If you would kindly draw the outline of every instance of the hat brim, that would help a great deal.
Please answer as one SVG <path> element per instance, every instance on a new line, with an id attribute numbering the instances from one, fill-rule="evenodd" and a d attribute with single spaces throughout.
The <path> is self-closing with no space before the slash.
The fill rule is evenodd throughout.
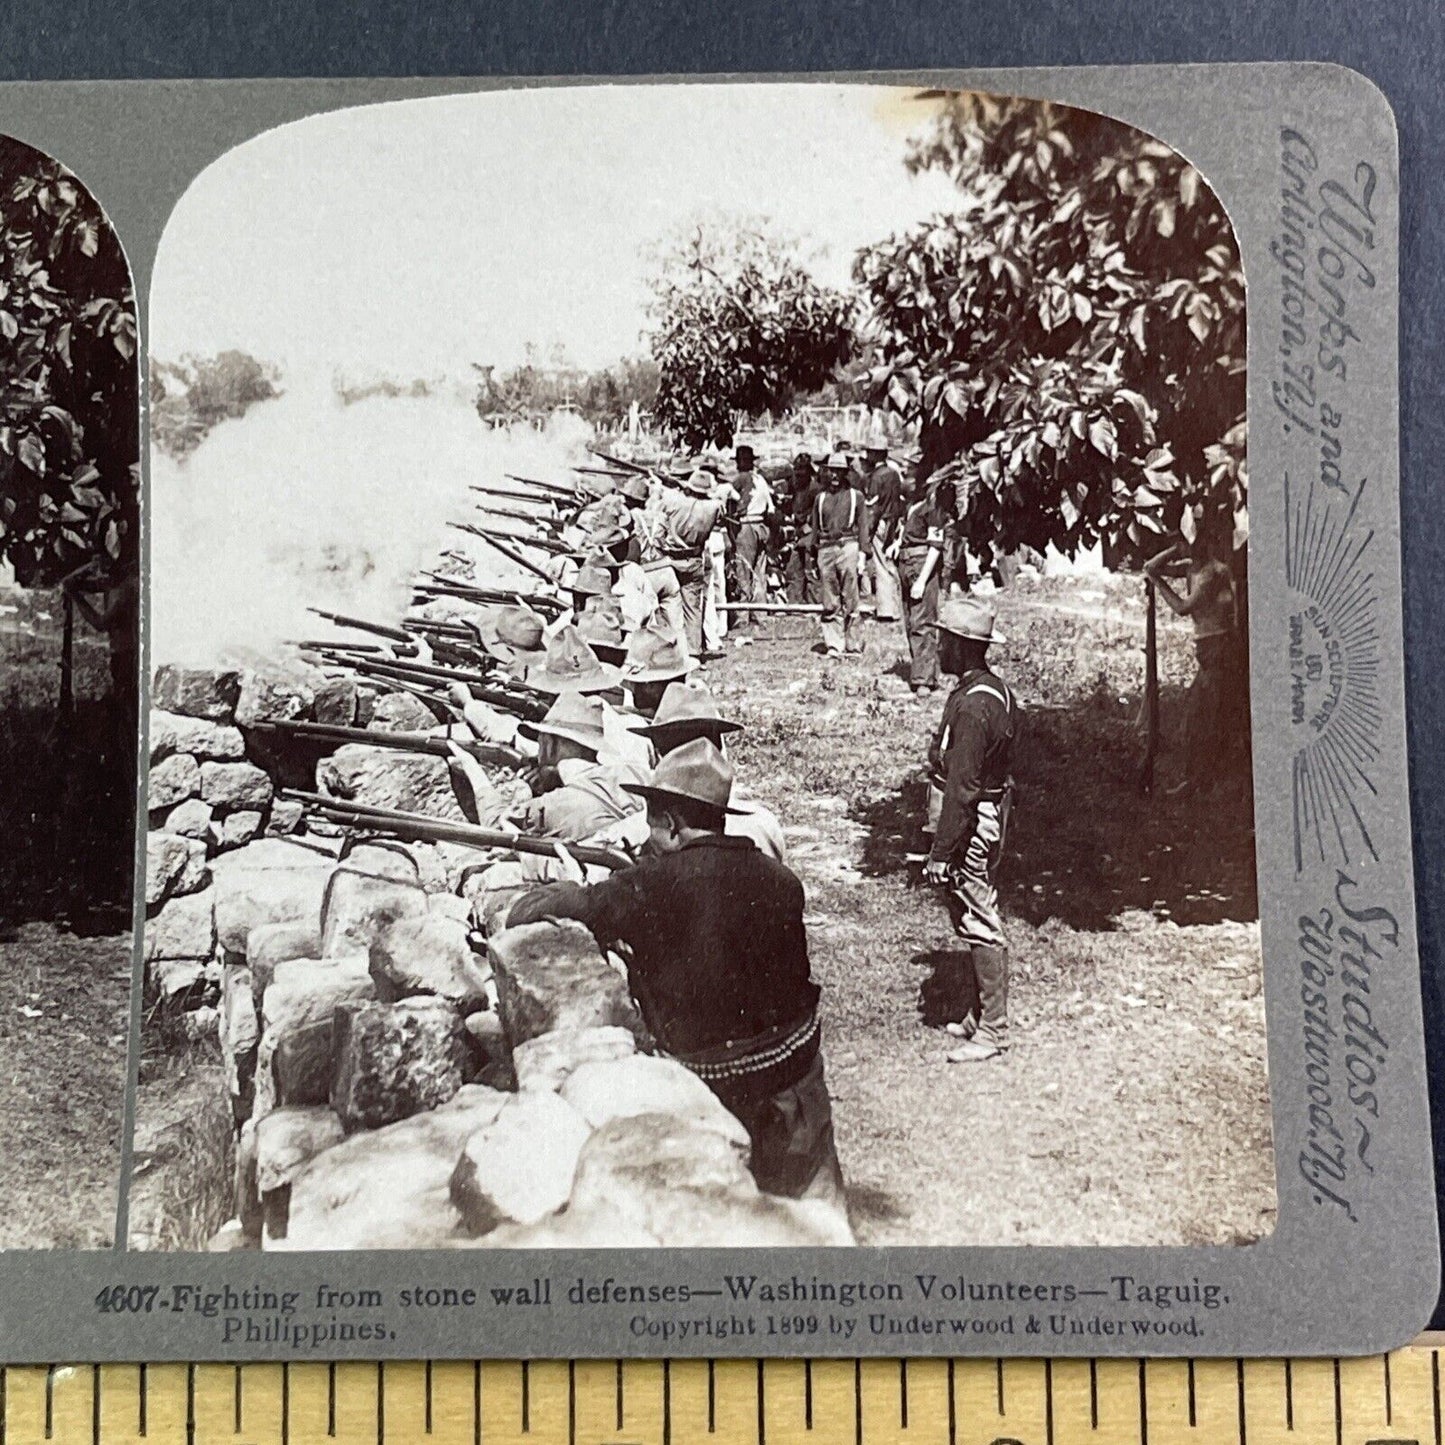
<path id="1" fill-rule="evenodd" d="M 666 803 L 671 802 L 683 802 L 697 805 L 719 807 L 713 800 L 648 785 L 625 783 L 621 785 L 624 790 L 647 801 Z M 720 811 L 730 816 L 742 816 L 746 811 L 727 805 L 721 805 Z"/>
<path id="2" fill-rule="evenodd" d="M 997 644 L 1007 642 L 1004 634 L 996 630 L 988 635 L 981 635 L 977 633 L 960 631 L 937 621 L 923 625 L 966 640 L 971 640 L 989 644 Z"/>
<path id="3" fill-rule="evenodd" d="M 600 733 L 590 735 L 581 731 L 540 723 L 524 723 L 518 724 L 517 733 L 533 742 L 539 741 L 542 736 L 550 736 L 572 741 L 595 752 L 600 750 L 605 744 L 605 736 Z"/>
<path id="4" fill-rule="evenodd" d="M 526 665 L 544 657 L 544 648 L 528 649 L 516 647 L 493 637 L 483 637 L 480 644 L 488 654 L 502 663 Z"/>
<path id="5" fill-rule="evenodd" d="M 687 729 L 699 729 L 706 727 L 720 734 L 727 734 L 743 730 L 743 724 L 722 719 L 698 718 L 680 718 L 661 723 L 653 722 L 648 725 L 634 730 L 638 735 L 653 739 L 661 738 L 672 732 Z"/>
<path id="6" fill-rule="evenodd" d="M 570 676 L 564 677 L 547 672 L 544 665 L 533 663 L 520 670 L 519 679 L 525 686 L 550 694 L 558 694 L 572 689 L 585 695 L 610 690 L 619 686 L 621 681 L 621 668 L 602 662 L 597 673 L 589 674 L 586 679 Z"/>
<path id="7" fill-rule="evenodd" d="M 587 642 L 603 664 L 620 666 L 626 654 L 625 644 L 611 644 L 586 637 Z"/>
<path id="8" fill-rule="evenodd" d="M 690 657 L 681 668 L 652 668 L 637 670 L 630 670 L 623 666 L 622 671 L 622 683 L 646 683 L 680 679 L 688 676 L 700 666 L 698 659 Z"/>

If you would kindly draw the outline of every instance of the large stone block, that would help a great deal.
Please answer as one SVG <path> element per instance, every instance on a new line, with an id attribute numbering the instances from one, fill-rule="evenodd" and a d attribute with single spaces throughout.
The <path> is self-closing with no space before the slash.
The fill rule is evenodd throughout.
<path id="1" fill-rule="evenodd" d="M 210 806 L 197 797 L 193 797 L 177 804 L 159 816 L 160 827 L 166 832 L 198 841 L 204 844 L 210 844 L 213 812 Z M 158 819 L 155 811 L 151 815 L 153 823 Z M 197 786 L 199 786 L 199 770 L 197 770 Z"/>
<path id="2" fill-rule="evenodd" d="M 151 909 L 171 897 L 198 892 L 207 886 L 210 880 L 205 843 L 165 831 L 152 831 L 147 834 L 146 871 L 146 907 Z"/>
<path id="3" fill-rule="evenodd" d="M 277 1109 L 257 1121 L 255 1133 L 257 1189 L 262 1196 L 290 1184 L 295 1174 L 310 1160 L 322 1152 L 340 1143 L 345 1137 L 341 1122 L 328 1106 L 288 1106 Z"/>
<path id="4" fill-rule="evenodd" d="M 521 863 L 514 860 L 502 860 L 485 868 L 472 870 L 461 882 L 461 894 L 470 901 L 473 925 L 487 937 L 505 929 L 507 915 L 513 903 L 534 885 L 528 879 Z"/>
<path id="5" fill-rule="evenodd" d="M 223 723 L 231 723 L 240 693 L 240 677 L 236 670 L 165 664 L 156 669 L 150 699 L 154 707 L 167 712 Z"/>
<path id="6" fill-rule="evenodd" d="M 301 828 L 305 815 L 305 805 L 298 800 L 273 798 L 265 826 L 266 836 L 283 837 L 295 833 Z"/>
<path id="7" fill-rule="evenodd" d="M 200 892 L 170 899 L 147 922 L 145 927 L 144 950 L 147 961 L 171 959 L 208 960 L 213 953 L 217 942 L 214 910 L 215 888 L 209 888 Z"/>
<path id="8" fill-rule="evenodd" d="M 200 797 L 218 811 L 262 810 L 269 804 L 274 790 L 270 776 L 263 770 L 247 762 L 205 762 L 200 765 Z"/>
<path id="9" fill-rule="evenodd" d="M 248 728 L 264 722 L 291 721 L 312 716 L 318 686 L 325 683 L 324 674 L 302 663 L 268 660 L 264 666 L 251 666 L 242 670 L 234 719 L 240 727 Z"/>
<path id="10" fill-rule="evenodd" d="M 234 1174 L 237 1216 L 241 1225 L 243 1236 L 251 1247 L 260 1245 L 263 1228 L 263 1215 L 257 1177 L 256 1119 L 245 1121 L 240 1129 L 237 1142 Z"/>
<path id="11" fill-rule="evenodd" d="M 243 954 L 252 972 L 255 995 L 259 999 L 269 985 L 278 964 L 300 959 L 318 959 L 320 955 L 320 927 L 319 918 L 310 921 L 266 924 L 252 930 L 247 936 Z"/>
<path id="12" fill-rule="evenodd" d="M 494 1119 L 509 1095 L 478 1085 L 466 1085 L 445 1104 L 383 1128 L 359 1132 L 315 1157 L 292 1176 L 287 1238 L 267 1244 L 278 1250 L 420 1249 L 458 1246 L 468 1237 L 460 1230 L 460 1217 L 450 1197 L 450 1180 L 465 1140 Z"/>
<path id="13" fill-rule="evenodd" d="M 463 1016 L 487 1007 L 487 973 L 479 967 L 468 942 L 468 930 L 465 923 L 429 910 L 399 918 L 384 927 L 373 939 L 370 946 L 370 966 L 379 999 L 389 1002 L 418 995 L 433 995 L 452 1003 Z"/>
<path id="14" fill-rule="evenodd" d="M 282 839 L 263 839 L 218 857 L 211 866 L 215 882 L 217 927 L 222 947 L 232 953 L 244 953 L 250 933 L 269 923 L 304 924 L 319 931 L 325 886 L 335 865 L 334 857 L 325 850 Z"/>
<path id="15" fill-rule="evenodd" d="M 238 761 L 245 757 L 244 739 L 238 728 L 226 724 L 152 708 L 149 715 L 149 746 L 150 760 L 153 764 L 174 753 L 188 754 L 201 760 Z"/>
<path id="16" fill-rule="evenodd" d="M 229 813 L 220 821 L 218 845 L 220 849 L 231 850 L 248 844 L 260 835 L 266 815 L 259 809 L 246 809 Z"/>
<path id="17" fill-rule="evenodd" d="M 489 952 L 504 1030 L 514 1051 L 523 1042 L 549 1032 L 612 1025 L 634 1028 L 640 1026 L 623 977 L 605 961 L 590 931 L 573 921 L 545 921 L 503 931 L 489 938 Z"/>
<path id="18" fill-rule="evenodd" d="M 262 1001 L 262 1039 L 258 1050 L 256 1112 L 260 1114 L 280 1104 L 323 1104 L 329 1099 L 335 1052 L 333 1019 L 342 1004 L 370 999 L 375 991 L 363 957 L 315 961 L 300 960 L 279 964 Z"/>
<path id="19" fill-rule="evenodd" d="M 631 1030 L 618 1025 L 546 1032 L 517 1045 L 512 1056 L 519 1089 L 553 1091 L 560 1089 L 571 1074 L 583 1064 L 623 1059 L 636 1053 L 636 1040 Z"/>
<path id="20" fill-rule="evenodd" d="M 331 725 L 350 726 L 355 722 L 357 704 L 357 686 L 355 680 L 349 676 L 326 677 L 317 685 L 312 713 L 317 722 Z"/>
<path id="21" fill-rule="evenodd" d="M 427 895 L 416 880 L 415 865 L 407 856 L 382 849 L 355 850 L 335 871 L 329 882 L 322 912 L 322 954 L 368 951 L 374 941 L 398 919 L 427 913 Z"/>
<path id="22" fill-rule="evenodd" d="M 359 1128 L 374 1129 L 444 1103 L 462 1087 L 467 1056 L 464 1031 L 457 1010 L 439 998 L 416 997 L 395 1004 L 347 1003 L 337 1008 L 335 1019 L 335 1066 L 329 1100 L 349 1133 Z"/>
<path id="23" fill-rule="evenodd" d="M 671 1115 L 645 1114 L 616 1119 L 594 1132 L 580 1154 L 568 1209 L 585 1215 L 596 1210 L 617 1215 L 671 1248 L 850 1245 L 854 1242 L 844 1216 L 827 1206 L 804 1204 L 761 1193 L 736 1150 L 720 1132 L 696 1127 Z"/>
<path id="24" fill-rule="evenodd" d="M 405 753 L 358 744 L 347 744 L 317 764 L 317 779 L 320 790 L 333 796 L 371 806 L 403 811 L 458 822 L 467 821 L 454 793 L 447 761 L 427 754 Z"/>
<path id="25" fill-rule="evenodd" d="M 582 1116 L 553 1093 L 533 1092 L 512 1096 L 493 1122 L 470 1137 L 462 1152 L 451 1180 L 451 1197 L 468 1232 L 481 1235 L 505 1223 L 534 1223 L 560 1210 L 569 1197 L 579 1154 L 592 1130 Z"/>
<path id="26" fill-rule="evenodd" d="M 190 754 L 173 754 L 151 767 L 148 775 L 146 805 L 149 813 L 169 808 L 199 795 L 201 787 L 201 765 Z"/>
<path id="27" fill-rule="evenodd" d="M 370 721 L 365 725 L 378 730 L 407 732 L 424 731 L 436 725 L 438 719 L 429 707 L 413 694 L 405 692 L 391 692 L 376 698 L 371 705 Z"/>
<path id="28" fill-rule="evenodd" d="M 597 1129 L 615 1119 L 647 1114 L 665 1114 L 699 1128 L 712 1130 L 726 1139 L 746 1162 L 751 1150 L 748 1131 L 700 1078 L 675 1060 L 635 1053 L 630 1057 L 581 1063 L 561 1085 L 560 1095 Z"/>

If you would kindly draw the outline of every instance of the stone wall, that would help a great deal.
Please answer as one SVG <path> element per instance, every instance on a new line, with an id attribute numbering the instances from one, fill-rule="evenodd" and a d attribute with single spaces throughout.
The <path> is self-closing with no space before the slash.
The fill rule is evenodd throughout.
<path id="1" fill-rule="evenodd" d="M 161 667 L 152 692 L 146 959 L 151 1016 L 177 1020 L 188 1036 L 217 1036 L 236 1141 L 235 1217 L 217 1234 L 213 1248 L 302 1249 L 850 1244 L 852 1235 L 838 1210 L 761 1195 L 747 1170 L 748 1134 L 702 1082 L 680 1064 L 651 1054 L 621 967 L 576 923 L 500 927 L 511 898 L 547 872 L 547 862 L 447 844 L 407 844 L 311 823 L 276 791 L 283 782 L 442 818 L 462 818 L 444 759 L 349 744 L 333 752 L 282 747 L 258 725 L 277 718 L 419 729 L 436 721 L 408 694 L 378 695 L 344 678 L 299 664 L 226 670 Z"/>

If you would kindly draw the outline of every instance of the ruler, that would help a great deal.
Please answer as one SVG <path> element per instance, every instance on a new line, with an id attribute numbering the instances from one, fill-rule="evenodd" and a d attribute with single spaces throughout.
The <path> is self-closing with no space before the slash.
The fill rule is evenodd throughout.
<path id="1" fill-rule="evenodd" d="M 1440 1356 L 1432 1342 L 1383 1356 L 1344 1360 L 967 1360 L 573 1361 L 10 1367 L 0 1372 L 0 1445 L 131 1445 L 588 1445 L 1172 1445 L 1441 1445 Z"/>

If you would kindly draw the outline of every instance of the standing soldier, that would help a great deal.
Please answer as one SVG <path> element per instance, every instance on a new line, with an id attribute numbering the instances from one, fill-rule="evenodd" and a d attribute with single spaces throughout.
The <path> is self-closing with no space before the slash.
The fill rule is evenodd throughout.
<path id="1" fill-rule="evenodd" d="M 813 506 L 818 490 L 813 459 L 807 452 L 801 452 L 793 459 L 791 480 L 783 529 L 787 601 L 795 603 L 818 602 L 817 575 L 811 521 Z"/>
<path id="2" fill-rule="evenodd" d="M 940 667 L 958 679 L 928 753 L 932 802 L 941 795 L 941 806 L 925 873 L 927 881 L 947 887 L 955 931 L 968 947 L 979 1000 L 976 1028 L 971 1017 L 949 1022 L 949 1031 L 965 1040 L 948 1058 L 948 1062 L 978 1062 L 1002 1055 L 1009 1046 L 1007 1019 L 1008 953 L 999 910 L 995 873 L 1005 841 L 1014 786 L 1009 767 L 1019 710 L 1010 688 L 987 666 L 987 647 L 1004 639 L 994 630 L 994 609 L 976 598 L 947 599 L 939 608 Z"/>
<path id="3" fill-rule="evenodd" d="M 681 618 L 690 651 L 695 657 L 703 653 L 703 621 L 704 593 L 709 571 L 708 544 L 723 510 L 724 501 L 714 496 L 713 479 L 705 470 L 699 469 L 686 472 L 668 472 L 665 485 L 656 499 L 654 525 L 642 539 L 645 569 L 650 570 L 669 568 L 674 575 L 679 589 Z"/>
<path id="4" fill-rule="evenodd" d="M 863 469 L 871 542 L 870 557 L 875 605 L 875 619 L 881 622 L 896 622 L 901 616 L 899 580 L 889 553 L 900 510 L 902 483 L 898 470 L 888 462 L 887 438 L 880 432 L 876 432 L 867 439 Z"/>
<path id="5" fill-rule="evenodd" d="M 840 452 L 829 457 L 825 473 L 825 488 L 814 500 L 812 519 L 818 550 L 818 561 L 822 598 L 822 644 L 828 656 L 863 652 L 858 630 L 860 570 L 868 547 L 867 507 L 860 493 L 850 484 L 847 458 Z"/>
<path id="6" fill-rule="evenodd" d="M 938 618 L 941 566 L 949 517 L 938 504 L 931 490 L 925 490 L 912 468 L 901 482 L 901 513 L 889 553 L 896 559 L 903 596 L 905 626 L 910 655 L 910 685 L 915 695 L 935 692 L 939 685 L 938 640 L 935 624 Z"/>
<path id="7" fill-rule="evenodd" d="M 768 521 L 773 508 L 772 492 L 766 480 L 754 469 L 755 455 L 752 447 L 745 444 L 736 447 L 737 472 L 731 484 L 736 497 L 737 527 L 734 546 L 734 566 L 737 600 L 744 602 L 761 602 L 766 600 Z M 733 628 L 751 626 L 753 620 L 749 614 L 741 613 L 731 624 Z"/>

